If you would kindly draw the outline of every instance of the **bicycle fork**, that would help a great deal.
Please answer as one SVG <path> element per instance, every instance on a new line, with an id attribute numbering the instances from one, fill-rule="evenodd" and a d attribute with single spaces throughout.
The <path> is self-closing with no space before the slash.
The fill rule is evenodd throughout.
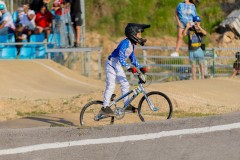
<path id="1" fill-rule="evenodd" d="M 148 104 L 149 108 L 153 111 L 155 111 L 155 112 L 159 110 L 158 108 L 153 105 L 151 101 L 148 97 L 142 85 L 140 85 L 140 87 Z"/>

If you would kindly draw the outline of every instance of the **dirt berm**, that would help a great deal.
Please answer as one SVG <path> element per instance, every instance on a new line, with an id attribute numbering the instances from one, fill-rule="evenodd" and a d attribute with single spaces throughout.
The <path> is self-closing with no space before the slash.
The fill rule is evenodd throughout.
<path id="1" fill-rule="evenodd" d="M 86 103 L 94 99 L 102 100 L 105 86 L 105 82 L 103 81 L 87 78 L 50 60 L 11 60 L 7 61 L 0 61 L 0 128 L 15 128 L 19 127 L 50 126 L 56 123 L 63 123 L 66 125 L 78 125 L 78 114 L 82 106 Z M 186 114 L 198 114 L 202 115 L 227 113 L 229 112 L 240 111 L 240 98 L 239 94 L 240 88 L 240 78 L 214 78 L 210 79 L 192 81 L 192 80 L 153 84 L 152 84 L 146 88 L 147 91 L 156 90 L 161 91 L 169 96 L 173 103 L 174 111 L 173 118 L 184 116 Z M 23 117 L 33 117 L 31 118 L 21 118 Z M 116 94 L 120 95 L 119 90 Z"/>

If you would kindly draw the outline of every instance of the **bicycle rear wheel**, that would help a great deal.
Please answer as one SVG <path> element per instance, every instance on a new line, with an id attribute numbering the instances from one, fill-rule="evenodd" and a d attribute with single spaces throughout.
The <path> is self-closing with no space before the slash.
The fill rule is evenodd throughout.
<path id="1" fill-rule="evenodd" d="M 112 124 L 114 121 L 114 117 L 109 117 L 101 119 L 97 121 L 95 120 L 95 116 L 99 114 L 98 113 L 100 110 L 103 104 L 103 102 L 101 101 L 94 101 L 87 103 L 83 108 L 80 113 L 80 125 L 83 126 L 99 126 L 103 125 Z"/>
<path id="2" fill-rule="evenodd" d="M 139 103 L 138 108 L 138 114 L 142 122 L 143 121 L 154 121 L 159 120 L 170 119 L 172 115 L 173 107 L 172 109 L 172 104 L 170 100 L 166 95 L 162 93 L 157 91 L 153 91 L 146 94 L 148 98 L 156 109 L 159 109 L 155 111 L 151 110 L 149 106 L 145 97 L 145 96 L 142 97 Z"/>

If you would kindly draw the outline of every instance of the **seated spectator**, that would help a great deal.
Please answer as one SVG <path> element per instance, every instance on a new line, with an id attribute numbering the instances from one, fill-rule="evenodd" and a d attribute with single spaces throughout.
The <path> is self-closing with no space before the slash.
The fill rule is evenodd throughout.
<path id="1" fill-rule="evenodd" d="M 35 28 L 35 12 L 32 10 L 30 10 L 29 5 L 28 3 L 27 3 L 23 5 L 24 14 L 20 17 L 19 18 L 19 23 L 21 23 L 22 24 L 24 29 L 23 28 L 23 33 L 26 34 L 27 34 L 28 38 L 28 40 L 30 36 L 33 32 Z"/>
<path id="2" fill-rule="evenodd" d="M 233 65 L 233 69 L 234 69 L 231 77 L 234 78 L 240 71 L 240 52 L 237 52 L 235 56 L 237 60 L 235 61 Z"/>
<path id="3" fill-rule="evenodd" d="M 25 40 L 27 38 L 25 34 L 23 34 L 23 25 L 20 23 L 19 22 L 16 26 L 15 33 L 15 42 L 23 42 L 23 40 Z M 21 47 L 23 46 L 21 45 L 16 45 L 17 51 L 18 52 L 17 55 L 19 55 Z"/>
<path id="4" fill-rule="evenodd" d="M 12 15 L 7 11 L 6 10 L 5 6 L 2 4 L 0 4 L 0 11 L 2 15 L 2 17 L 0 21 L 0 35 L 5 35 L 10 33 L 14 33 L 15 27 L 13 22 Z"/>
<path id="5" fill-rule="evenodd" d="M 6 12 L 7 10 L 7 9 L 6 5 L 4 1 L 0 0 L 0 4 L 3 4 L 5 8 Z M 2 16 L 0 12 L 0 18 Z"/>
<path id="6" fill-rule="evenodd" d="M 46 39 L 47 39 L 51 31 L 53 17 L 52 15 L 47 9 L 45 5 L 43 5 L 40 10 L 41 11 L 36 14 L 35 23 L 36 23 L 35 34 L 39 34 L 43 32 L 45 33 L 45 35 Z"/>

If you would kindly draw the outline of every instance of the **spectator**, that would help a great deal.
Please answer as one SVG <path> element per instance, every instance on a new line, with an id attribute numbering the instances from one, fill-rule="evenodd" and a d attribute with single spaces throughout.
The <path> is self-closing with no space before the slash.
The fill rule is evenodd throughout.
<path id="1" fill-rule="evenodd" d="M 232 78 L 234 78 L 240 71 L 240 52 L 236 52 L 235 56 L 237 60 L 236 59 L 233 65 L 233 69 L 234 69 L 232 74 L 231 77 Z"/>
<path id="2" fill-rule="evenodd" d="M 178 54 L 181 44 L 182 46 L 183 38 L 182 34 L 188 23 L 188 22 L 192 22 L 194 16 L 197 16 L 197 14 L 195 6 L 197 0 L 184 0 L 184 2 L 180 2 L 177 7 L 176 10 L 176 18 L 177 22 L 178 34 L 176 45 L 175 52 L 172 53 L 171 56 L 179 56 L 179 52 Z"/>
<path id="3" fill-rule="evenodd" d="M 23 25 L 20 23 L 19 22 L 16 26 L 15 33 L 15 42 L 23 42 L 23 40 L 25 40 L 27 38 L 25 34 L 23 34 Z M 17 51 L 17 53 L 18 51 L 17 56 L 19 56 L 21 47 L 23 46 L 21 45 L 16 45 Z"/>
<path id="4" fill-rule="evenodd" d="M 5 35 L 10 33 L 14 33 L 15 27 L 13 22 L 12 15 L 7 11 L 6 10 L 5 6 L 2 4 L 0 4 L 0 11 L 2 15 L 2 17 L 0 21 L 0 35 Z"/>
<path id="5" fill-rule="evenodd" d="M 0 0 L 0 4 L 3 4 L 5 7 L 6 12 L 7 10 L 7 9 L 6 5 L 4 1 Z M 0 19 L 2 17 L 2 13 L 0 11 Z"/>
<path id="6" fill-rule="evenodd" d="M 43 32 L 45 33 L 45 34 L 46 40 L 51 32 L 52 23 L 53 17 L 51 13 L 50 13 L 45 5 L 43 5 L 40 10 L 41 11 L 36 14 L 35 23 L 36 23 L 35 34 L 39 34 Z"/>
<path id="7" fill-rule="evenodd" d="M 188 43 L 189 57 L 192 69 L 192 79 L 195 80 L 196 80 L 196 64 L 199 63 L 200 67 L 201 74 L 201 78 L 204 79 L 204 64 L 205 58 L 204 60 L 204 55 L 203 51 L 201 47 L 203 36 L 205 36 L 207 33 L 200 25 L 201 20 L 199 16 L 194 16 L 193 19 L 194 24 L 193 24 L 190 22 L 188 22 L 186 27 L 184 31 L 183 32 L 183 36 L 189 35 L 188 36 Z"/>
<path id="8" fill-rule="evenodd" d="M 22 24 L 24 29 L 23 28 L 23 32 L 25 35 L 26 33 L 28 37 L 28 41 L 31 34 L 32 34 L 35 28 L 35 12 L 32 10 L 30 10 L 29 5 L 28 3 L 27 3 L 23 5 L 24 14 L 23 15 L 19 17 L 19 23 L 21 23 Z"/>
<path id="9" fill-rule="evenodd" d="M 76 47 L 80 47 L 80 41 L 81 31 L 81 27 L 83 22 L 81 16 L 82 13 L 81 8 L 81 1 L 79 0 L 67 0 L 70 2 L 71 6 L 71 19 L 73 23 L 73 25 L 75 32 L 76 33 L 74 46 Z"/>
<path id="10" fill-rule="evenodd" d="M 73 42 L 74 36 L 72 29 L 70 26 L 71 20 L 70 14 L 70 10 L 67 4 L 66 4 L 60 0 L 56 0 L 53 4 L 53 8 L 55 12 L 55 22 L 54 33 L 62 35 L 60 37 L 60 46 L 58 46 L 62 48 L 69 47 L 73 46 Z"/>

